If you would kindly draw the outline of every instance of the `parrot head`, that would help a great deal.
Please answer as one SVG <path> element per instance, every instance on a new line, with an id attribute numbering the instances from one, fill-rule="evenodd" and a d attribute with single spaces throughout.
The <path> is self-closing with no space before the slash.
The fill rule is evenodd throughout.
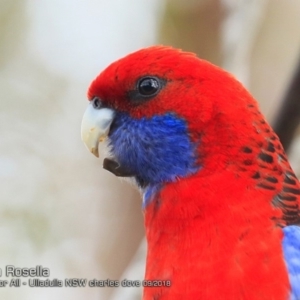
<path id="1" fill-rule="evenodd" d="M 98 143 L 107 137 L 111 157 L 104 160 L 104 167 L 118 176 L 133 177 L 141 188 L 152 187 L 194 175 L 199 176 L 208 172 L 217 172 L 229 167 L 242 168 L 248 152 L 240 150 L 246 146 L 251 147 L 251 142 L 259 143 L 261 137 L 257 136 L 260 125 L 254 123 L 259 113 L 255 101 L 239 82 L 226 72 L 206 61 L 197 58 L 194 54 L 163 46 L 153 46 L 133 53 L 111 64 L 91 83 L 88 92 L 89 104 L 82 121 L 82 138 L 87 147 L 94 155 L 98 156 Z M 248 112 L 252 109 L 253 113 Z"/>

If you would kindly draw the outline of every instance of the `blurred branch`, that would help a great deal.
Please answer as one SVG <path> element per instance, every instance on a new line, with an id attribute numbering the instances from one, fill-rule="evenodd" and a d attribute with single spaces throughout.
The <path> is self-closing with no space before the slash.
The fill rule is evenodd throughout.
<path id="1" fill-rule="evenodd" d="M 191 1 L 179 0 L 167 0 L 164 15 L 163 14 L 159 32 L 159 41 L 164 44 L 170 45 L 188 51 L 195 52 L 200 57 L 218 65 L 222 65 L 221 27 L 225 11 L 220 0 L 195 0 Z"/>
<path id="2" fill-rule="evenodd" d="M 300 58 L 295 72 L 284 98 L 282 102 L 282 105 L 278 112 L 278 114 L 275 120 L 273 127 L 275 131 L 278 135 L 282 143 L 285 150 L 288 151 L 292 141 L 295 133 L 300 123 Z"/>
<path id="3" fill-rule="evenodd" d="M 257 35 L 263 23 L 269 0 L 238 1 L 222 0 L 222 3 L 226 12 L 223 22 L 222 31 L 222 40 L 223 60 L 222 67 L 236 76 L 245 86 L 249 87 L 250 69 L 252 51 L 256 44 Z"/>

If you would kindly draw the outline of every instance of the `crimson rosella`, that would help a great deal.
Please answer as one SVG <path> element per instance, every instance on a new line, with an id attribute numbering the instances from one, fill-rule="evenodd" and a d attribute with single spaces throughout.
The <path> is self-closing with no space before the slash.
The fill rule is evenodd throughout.
<path id="1" fill-rule="evenodd" d="M 257 103 L 245 88 L 230 74 L 206 61 L 199 59 L 193 54 L 162 46 L 153 46 L 133 53 L 111 64 L 93 81 L 88 91 L 89 104 L 82 121 L 82 139 L 93 154 L 98 156 L 98 143 L 106 138 L 111 155 L 104 160 L 104 168 L 119 176 L 132 178 L 142 192 L 146 235 L 148 246 L 143 300 L 182 299 L 260 299 L 273 300 L 300 299 L 300 184 L 289 164 L 281 143 L 260 112 Z"/>

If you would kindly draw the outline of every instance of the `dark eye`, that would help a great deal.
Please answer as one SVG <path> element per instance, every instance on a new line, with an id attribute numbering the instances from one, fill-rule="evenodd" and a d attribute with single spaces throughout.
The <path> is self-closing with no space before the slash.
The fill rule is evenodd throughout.
<path id="1" fill-rule="evenodd" d="M 93 107 L 96 109 L 100 109 L 102 107 L 102 103 L 100 99 L 98 97 L 94 97 L 92 100 Z"/>
<path id="2" fill-rule="evenodd" d="M 137 80 L 136 85 L 134 89 L 127 92 L 127 95 L 128 99 L 132 105 L 138 105 L 150 100 L 153 98 L 166 86 L 167 82 L 164 78 L 161 78 L 154 76 L 147 75 Z"/>
<path id="3" fill-rule="evenodd" d="M 137 86 L 138 90 L 139 93 L 143 96 L 153 96 L 158 93 L 161 88 L 161 84 L 159 80 L 157 78 L 153 77 L 146 77 L 141 79 L 140 79 Z"/>

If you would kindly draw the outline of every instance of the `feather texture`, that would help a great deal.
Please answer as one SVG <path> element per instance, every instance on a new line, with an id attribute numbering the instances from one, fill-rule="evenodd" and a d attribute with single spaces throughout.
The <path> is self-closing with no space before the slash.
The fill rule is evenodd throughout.
<path id="1" fill-rule="evenodd" d="M 287 265 L 291 286 L 291 294 L 290 299 L 295 300 L 300 299 L 300 226 L 288 226 L 283 229 L 284 233 L 283 244 L 284 255 Z"/>
<path id="2" fill-rule="evenodd" d="M 96 96 L 101 99 L 103 107 L 108 107 L 116 111 L 115 119 L 110 130 L 109 139 L 111 154 L 120 164 L 131 171 L 144 194 L 145 227 L 148 244 L 146 280 L 171 280 L 171 287 L 162 286 L 144 287 L 144 300 L 173 299 L 259 299 L 274 300 L 299 299 L 300 216 L 299 212 L 300 198 L 300 185 L 291 168 L 278 138 L 260 112 L 257 103 L 245 88 L 227 72 L 191 54 L 167 47 L 155 46 L 135 52 L 112 64 L 97 77 L 91 85 L 88 94 L 90 101 Z M 141 89 L 140 82 L 149 83 L 146 90 Z"/>

